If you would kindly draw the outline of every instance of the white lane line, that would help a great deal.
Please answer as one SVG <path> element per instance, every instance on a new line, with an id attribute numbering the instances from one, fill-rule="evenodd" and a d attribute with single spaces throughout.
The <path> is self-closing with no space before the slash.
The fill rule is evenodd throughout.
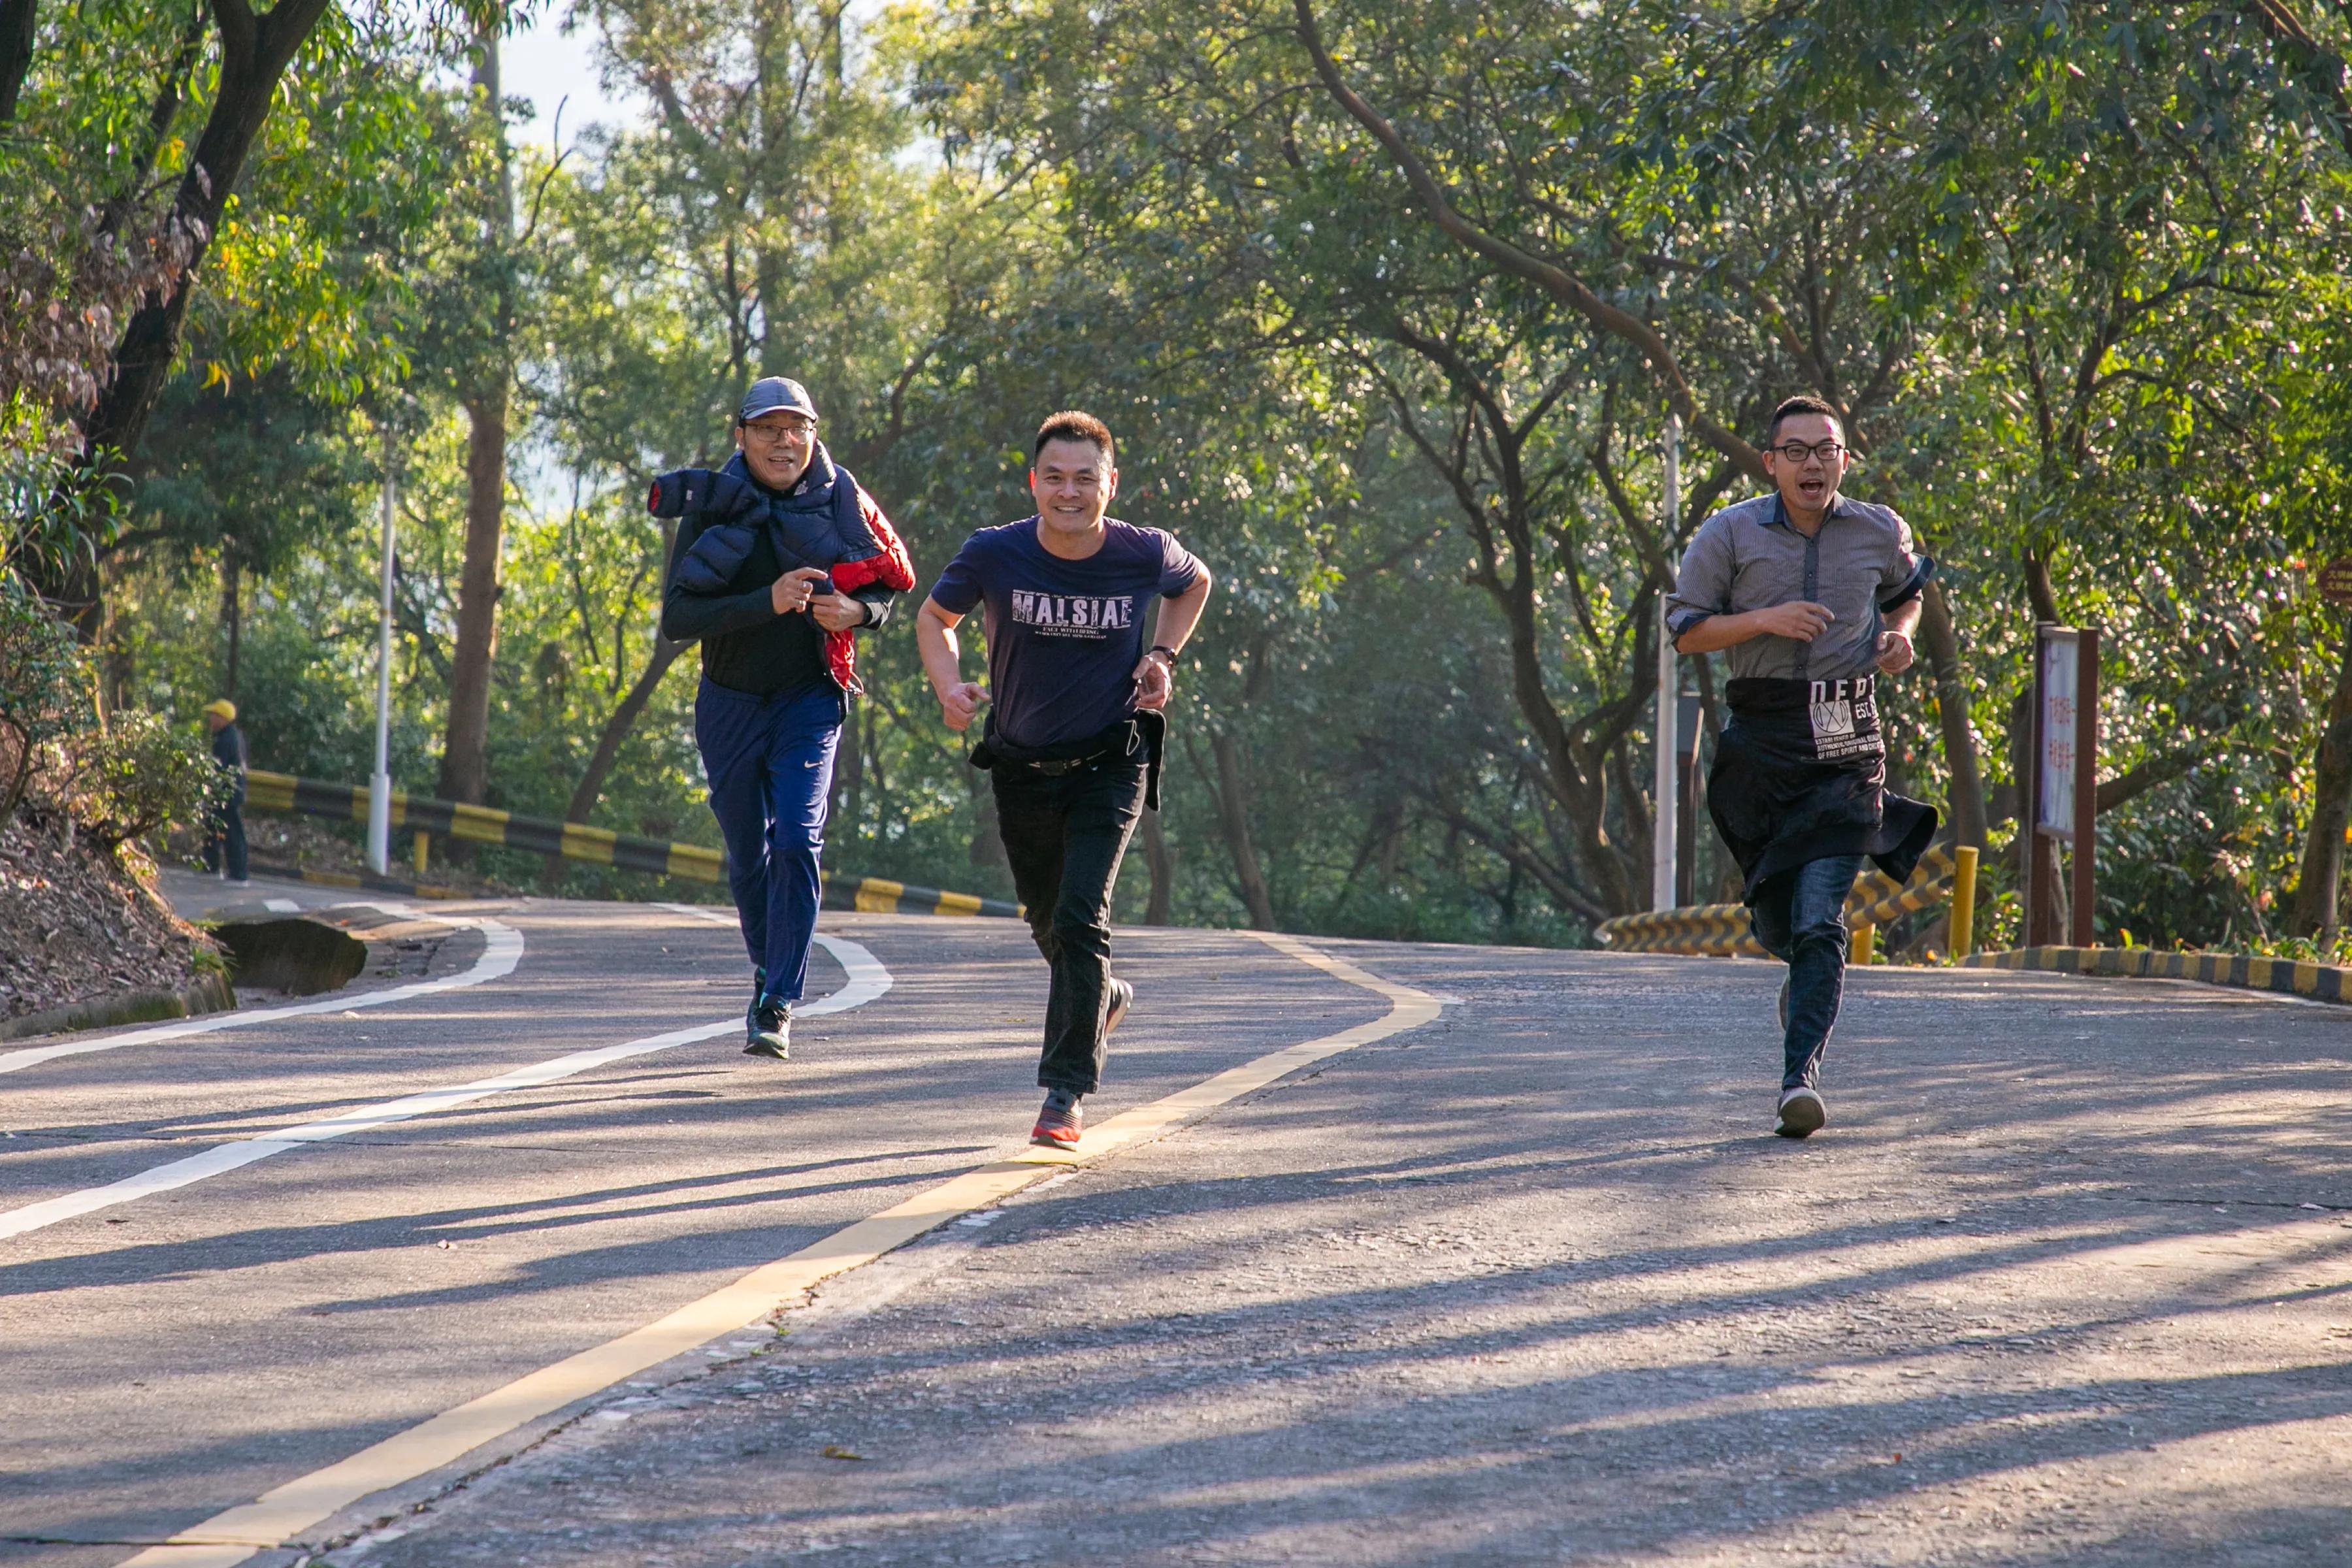
<path id="1" fill-rule="evenodd" d="M 281 913 L 290 913 L 299 912 L 301 907 L 298 901 L 288 899 L 278 898 L 264 900 L 263 907 L 267 911 Z"/>
<path id="2" fill-rule="evenodd" d="M 743 1026 L 740 1016 L 690 1026 L 615 1045 L 579 1051 L 467 1083 L 408 1095 L 328 1118 L 257 1134 L 148 1169 L 121 1180 L 0 1213 L 0 1240 L 157 1194 L 175 1190 L 294 1149 L 444 1111 L 503 1092 L 542 1086 L 618 1061 L 702 1040 Z M 893 977 L 866 948 L 848 940 L 820 935 L 814 939 L 840 962 L 850 978 L 842 989 L 794 1010 L 796 1016 L 812 1017 L 846 1011 L 875 1000 L 890 989 Z"/>
<path id="3" fill-rule="evenodd" d="M 1328 1057 L 1418 1027 L 1439 1016 L 1442 1005 L 1433 994 L 1377 976 L 1287 936 L 1250 933 L 1298 961 L 1381 996 L 1390 1004 L 1384 1016 L 1237 1065 L 1178 1093 L 1118 1115 L 1087 1131 L 1076 1155 L 1035 1149 L 962 1173 L 769 1264 L 650 1323 L 505 1384 L 186 1529 L 124 1561 L 119 1568 L 236 1568 L 261 1552 L 282 1546 L 364 1499 L 434 1471 L 523 1426 L 791 1306 L 824 1280 L 862 1266 L 952 1220 L 996 1206 L 1022 1190 L 1156 1137 Z"/>
<path id="4" fill-rule="evenodd" d="M 262 1009 L 219 1014 L 127 1031 L 0 1053 L 0 1074 L 14 1072 L 53 1059 L 141 1045 L 153 1044 L 296 1017 L 384 1006 L 446 991 L 474 986 L 511 974 L 525 952 L 521 931 L 492 917 L 424 916 L 405 905 L 373 903 L 358 906 L 404 918 L 435 920 L 446 924 L 480 929 L 485 935 L 485 948 L 474 964 L 462 973 L 353 995 L 336 994 L 315 1001 Z"/>

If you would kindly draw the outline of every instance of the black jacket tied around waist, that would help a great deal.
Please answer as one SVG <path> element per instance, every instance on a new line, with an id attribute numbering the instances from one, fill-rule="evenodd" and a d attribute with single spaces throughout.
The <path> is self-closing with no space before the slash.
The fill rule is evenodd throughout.
<path id="1" fill-rule="evenodd" d="M 1726 690 L 1731 710 L 1708 779 L 1709 813 L 1743 872 L 1743 900 L 1752 905 L 1764 883 L 1819 858 L 1864 854 L 1899 883 L 1908 879 L 1934 835 L 1938 821 L 1934 807 L 1885 791 L 1885 750 L 1876 705 L 1875 677 L 1867 675 L 1845 679 L 1737 679 Z"/>

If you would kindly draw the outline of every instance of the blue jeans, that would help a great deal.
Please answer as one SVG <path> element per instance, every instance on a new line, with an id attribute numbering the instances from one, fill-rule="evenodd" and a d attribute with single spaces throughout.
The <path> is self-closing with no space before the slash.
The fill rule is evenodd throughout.
<path id="1" fill-rule="evenodd" d="M 789 1002 L 802 998 L 821 893 L 820 863 L 844 698 L 831 684 L 765 699 L 703 680 L 696 700 L 696 736 L 708 782 L 710 804 L 727 846 L 730 887 L 749 955 L 765 973 L 765 995 Z"/>
<path id="2" fill-rule="evenodd" d="M 1817 1086 L 1822 1055 L 1839 1012 L 1849 936 L 1843 915 L 1844 904 L 1864 863 L 1862 855 L 1819 858 L 1765 884 L 1750 910 L 1751 931 L 1761 946 L 1789 965 L 1789 1005 L 1784 1044 L 1783 1089 Z"/>

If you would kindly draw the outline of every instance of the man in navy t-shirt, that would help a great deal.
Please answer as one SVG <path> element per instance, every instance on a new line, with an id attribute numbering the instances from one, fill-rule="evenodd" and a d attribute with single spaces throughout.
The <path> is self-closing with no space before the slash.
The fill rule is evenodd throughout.
<path id="1" fill-rule="evenodd" d="M 974 533 L 935 584 L 918 617 L 918 645 L 949 727 L 964 731 L 984 700 L 993 704 L 973 764 L 990 768 L 1000 827 L 1017 889 L 1052 976 L 1038 1084 L 1048 1091 L 1031 1141 L 1050 1147 L 1075 1148 L 1081 1134 L 1079 1098 L 1099 1087 L 1107 1037 L 1133 1002 L 1133 987 L 1111 976 L 1109 920 L 1118 867 L 1143 807 L 1156 804 L 1156 774 L 1175 658 L 1197 624 L 1211 590 L 1210 574 L 1165 531 L 1139 528 L 1105 516 L 1118 483 L 1112 434 L 1093 416 L 1067 411 L 1047 418 L 1036 436 L 1029 479 L 1038 515 Z M 983 606 L 989 668 L 987 688 L 963 679 L 956 626 L 976 606 Z M 1144 623 L 1153 599 L 1162 599 L 1153 646 L 1144 647 Z"/>

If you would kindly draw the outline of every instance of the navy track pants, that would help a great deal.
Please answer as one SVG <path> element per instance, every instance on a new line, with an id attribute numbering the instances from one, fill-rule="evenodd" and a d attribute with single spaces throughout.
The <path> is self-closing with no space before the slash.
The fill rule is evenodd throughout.
<path id="1" fill-rule="evenodd" d="M 765 994 L 787 1001 L 801 1000 L 820 900 L 820 865 L 837 742 L 844 714 L 844 695 L 831 684 L 767 698 L 723 688 L 705 679 L 696 700 L 696 732 L 710 797 L 729 855 L 730 888 L 751 963 L 766 971 Z"/>

